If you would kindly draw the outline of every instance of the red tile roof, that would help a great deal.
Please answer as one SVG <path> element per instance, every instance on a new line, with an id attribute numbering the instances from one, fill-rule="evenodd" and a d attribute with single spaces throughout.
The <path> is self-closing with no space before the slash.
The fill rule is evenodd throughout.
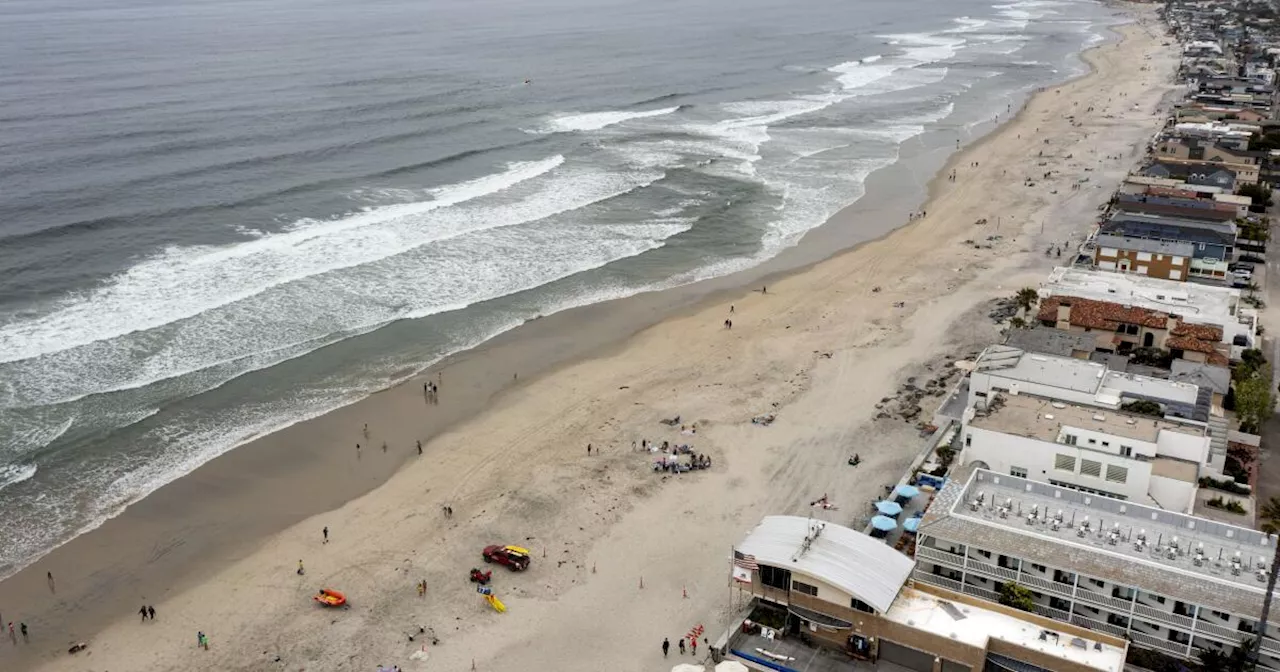
<path id="1" fill-rule="evenodd" d="M 1127 307 L 1117 303 L 1074 297 L 1065 297 L 1053 296 L 1041 301 L 1038 317 L 1041 321 L 1056 322 L 1059 305 L 1070 305 L 1070 324 L 1077 326 L 1114 331 L 1121 324 L 1137 324 L 1151 328 L 1166 328 L 1168 315 L 1156 311 L 1135 307 Z"/>
<path id="2" fill-rule="evenodd" d="M 1114 332 L 1121 324 L 1135 324 L 1154 329 L 1167 329 L 1171 318 L 1178 317 L 1160 311 L 1124 305 L 1112 302 L 1066 296 L 1053 296 L 1041 301 L 1038 317 L 1039 321 L 1056 324 L 1059 306 L 1065 305 L 1070 307 L 1070 325 Z M 1217 326 L 1187 323 L 1178 320 L 1165 342 L 1165 348 L 1202 353 L 1208 355 L 1209 363 L 1224 366 L 1229 364 L 1227 358 L 1218 352 L 1217 348 L 1223 337 L 1223 329 Z"/>

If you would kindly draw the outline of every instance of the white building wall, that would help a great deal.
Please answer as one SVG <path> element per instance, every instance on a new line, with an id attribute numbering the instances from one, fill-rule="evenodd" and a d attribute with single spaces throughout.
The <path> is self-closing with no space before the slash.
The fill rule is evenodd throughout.
<path id="1" fill-rule="evenodd" d="M 1143 503 L 1148 502 L 1148 486 L 1151 476 L 1151 463 L 1144 460 L 1124 458 L 1084 448 L 1013 435 L 966 425 L 964 432 L 965 448 L 961 458 L 964 463 L 979 461 L 986 463 L 993 472 L 1009 474 L 1015 468 L 1025 470 L 1027 478 L 1042 481 L 1054 480 L 1093 490 L 1119 495 Z M 1108 465 L 1120 466 L 1127 470 L 1124 484 L 1106 480 Z M 1081 474 L 1082 463 L 1085 459 L 1100 463 L 1099 477 Z M 1056 461 L 1059 454 L 1070 456 L 1073 462 L 1071 471 L 1058 468 Z M 1111 437 L 1112 447 L 1117 446 L 1119 438 Z"/>
<path id="2" fill-rule="evenodd" d="M 1096 407 L 1097 403 L 1092 392 L 1085 393 L 1051 385 L 1023 381 L 1011 380 L 985 371 L 975 371 L 970 374 L 970 390 L 967 404 L 971 407 L 985 408 L 985 403 L 993 394 L 992 387 L 1018 394 L 1026 394 L 1071 403 Z"/>
<path id="3" fill-rule="evenodd" d="M 1148 487 L 1149 495 L 1159 507 L 1185 514 L 1192 514 L 1197 490 L 1197 484 L 1155 475 L 1151 475 Z"/>
<path id="4" fill-rule="evenodd" d="M 1157 442 L 1157 453 L 1162 456 L 1170 457 L 1200 464 L 1205 464 L 1208 460 L 1210 449 L 1210 437 L 1189 435 L 1184 433 L 1166 430 L 1161 430 L 1158 435 Z"/>

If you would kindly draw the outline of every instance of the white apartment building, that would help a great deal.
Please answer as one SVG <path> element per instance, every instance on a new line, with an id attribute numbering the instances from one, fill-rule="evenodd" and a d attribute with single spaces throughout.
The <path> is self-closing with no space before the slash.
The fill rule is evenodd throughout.
<path id="1" fill-rule="evenodd" d="M 936 496 L 919 527 L 914 580 L 997 602 L 1000 585 L 1011 582 L 1032 590 L 1035 614 L 1130 639 L 1134 645 L 1193 660 L 1200 649 L 1228 652 L 1257 637 L 1267 575 L 1278 539 L 1254 530 L 976 468 L 966 475 L 963 470 Z M 1259 669 L 1280 671 L 1280 629 L 1273 622 L 1262 636 Z"/>
<path id="2" fill-rule="evenodd" d="M 1155 506 L 1172 511 L 1189 512 L 1193 509 L 1202 467 L 1207 466 L 1210 440 L 1203 429 L 1155 418 L 1093 408 L 1025 395 L 1002 395 L 989 399 L 985 411 L 967 409 L 962 430 L 961 464 L 979 464 L 996 472 L 1052 483 L 1057 486 Z"/>

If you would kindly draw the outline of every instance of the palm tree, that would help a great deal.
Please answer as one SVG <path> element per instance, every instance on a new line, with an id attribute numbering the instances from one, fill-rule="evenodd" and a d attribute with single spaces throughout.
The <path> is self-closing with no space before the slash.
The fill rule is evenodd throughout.
<path id="1" fill-rule="evenodd" d="M 1277 579 L 1277 571 L 1280 567 L 1280 543 L 1277 543 L 1269 571 L 1266 592 L 1264 597 L 1257 635 L 1252 643 L 1247 660 L 1249 669 L 1255 668 L 1259 659 L 1261 642 L 1266 632 L 1273 594 Z M 1260 528 L 1264 533 L 1274 536 L 1280 532 L 1280 498 L 1272 497 L 1260 508 L 1259 515 L 1262 521 Z"/>

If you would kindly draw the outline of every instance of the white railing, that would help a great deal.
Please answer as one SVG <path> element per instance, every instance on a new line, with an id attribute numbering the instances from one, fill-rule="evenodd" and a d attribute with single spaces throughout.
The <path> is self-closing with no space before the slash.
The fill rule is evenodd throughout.
<path id="1" fill-rule="evenodd" d="M 1189 629 L 1192 627 L 1192 619 L 1139 604 L 1135 606 L 1134 613 L 1142 615 L 1148 618 L 1177 625 L 1184 628 Z"/>
<path id="2" fill-rule="evenodd" d="M 1118 626 L 1077 614 L 1072 614 L 1070 621 L 1071 623 L 1088 629 L 1107 633 L 1115 636 L 1122 637 L 1127 636 L 1127 630 Z"/>
<path id="3" fill-rule="evenodd" d="M 916 549 L 916 555 L 917 559 L 925 559 L 940 564 L 957 567 L 962 567 L 964 563 L 964 556 L 931 548 L 918 546 Z"/>
<path id="4" fill-rule="evenodd" d="M 1038 614 L 1058 621 L 1069 622 L 1070 614 L 1065 611 L 1037 604 L 1033 606 L 1033 611 Z"/>
<path id="5" fill-rule="evenodd" d="M 989 575 L 998 577 L 1009 580 L 1015 580 L 1017 576 L 1015 571 L 978 561 L 970 558 L 966 564 L 967 569 L 982 572 Z"/>
<path id="6" fill-rule="evenodd" d="M 989 601 L 998 603 L 1000 598 L 998 593 L 969 584 L 965 584 L 963 589 L 966 594 L 969 594 Z"/>
<path id="7" fill-rule="evenodd" d="M 1236 643 L 1246 637 L 1252 637 L 1248 633 L 1221 626 L 1207 621 L 1203 619 L 1198 619 L 1195 623 L 1195 629 L 1198 634 L 1204 634 L 1227 640 L 1231 643 Z"/>
<path id="8" fill-rule="evenodd" d="M 1144 634 L 1133 630 L 1129 635 L 1134 642 L 1144 647 L 1158 649 L 1178 656 L 1185 657 L 1187 652 L 1187 645 L 1161 639 Z"/>
<path id="9" fill-rule="evenodd" d="M 1082 587 L 1076 593 L 1076 599 L 1098 605 L 1106 607 L 1111 610 L 1121 612 L 1127 615 L 1130 609 L 1132 602 L 1094 592 Z"/>
<path id="10" fill-rule="evenodd" d="M 938 575 L 936 575 L 917 569 L 913 571 L 913 577 L 918 581 L 948 589 L 954 592 L 961 592 L 963 586 L 960 582 Z"/>

